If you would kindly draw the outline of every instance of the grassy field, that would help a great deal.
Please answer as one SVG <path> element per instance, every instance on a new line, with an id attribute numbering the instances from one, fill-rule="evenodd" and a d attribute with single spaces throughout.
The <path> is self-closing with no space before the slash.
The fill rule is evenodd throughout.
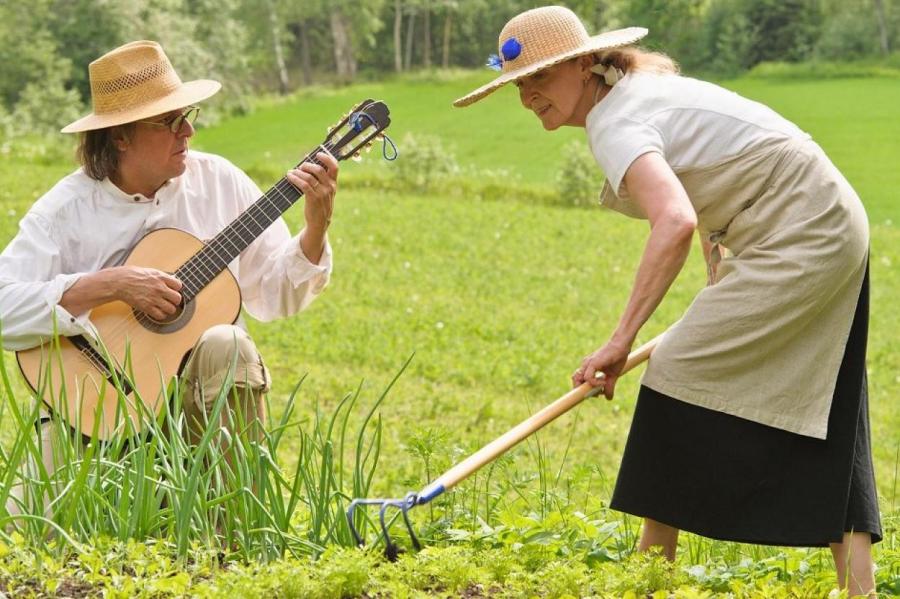
<path id="1" fill-rule="evenodd" d="M 433 181 L 424 192 L 395 181 L 398 164 L 382 162 L 376 149 L 363 164 L 345 163 L 331 236 L 336 261 L 332 285 L 304 314 L 276 325 L 249 322 L 274 377 L 272 399 L 277 411 L 302 375 L 307 375 L 297 397 L 300 428 L 308 427 L 317 407 L 327 413 L 361 384 L 360 405 L 352 416 L 356 424 L 409 357 L 415 355 L 379 410 L 383 436 L 372 494 L 398 496 L 419 488 L 445 468 L 567 390 L 568 377 L 583 355 L 598 347 L 612 330 L 625 302 L 647 226 L 598 209 L 566 207 L 564 201 L 529 202 L 533 194 L 552 199 L 566 145 L 584 135 L 579 129 L 545 134 L 535 119 L 519 107 L 512 89 L 465 110 L 452 109 L 450 101 L 487 78 L 480 73 L 418 78 L 308 93 L 263 104 L 255 113 L 198 132 L 195 147 L 223 154 L 253 174 L 263 188 L 323 138 L 325 127 L 362 97 L 382 98 L 392 107 L 392 134 L 404 159 L 405 136 L 437 138 L 462 168 L 461 175 Z M 316 561 L 286 559 L 267 564 L 222 560 L 214 546 L 198 546 L 189 561 L 177 561 L 165 541 L 123 544 L 100 538 L 77 555 L 53 553 L 39 558 L 16 537 L 0 543 L 0 588 L 48 594 L 107 592 L 108 596 L 322 596 L 389 595 L 624 596 L 628 593 L 704 597 L 719 593 L 759 597 L 823 597 L 834 587 L 829 552 L 718 543 L 683 534 L 675 567 L 631 554 L 639 522 L 606 509 L 628 428 L 639 375 L 624 378 L 614 402 L 590 401 L 430 508 L 419 509 L 414 520 L 429 539 L 429 550 L 388 565 L 374 554 L 332 547 Z M 900 152 L 900 88 L 894 78 L 787 82 L 747 79 L 725 82 L 728 87 L 779 110 L 815 137 L 861 193 L 872 224 L 872 308 L 868 358 L 875 465 L 886 539 L 877 549 L 879 583 L 886 596 L 900 591 L 900 500 L 897 471 L 900 447 L 900 321 L 892 305 L 898 295 Z M 9 240 L 27 206 L 72 165 L 65 159 L 67 148 L 0 146 L 0 211 L 5 214 L 0 239 Z M 641 336 L 645 341 L 677 319 L 706 278 L 698 250 Z M 301 450 L 298 430 L 288 430 L 278 460 L 291 473 Z M 497 172 L 510 184 L 508 194 L 479 192 L 479 181 L 497 181 Z M 307 511 L 299 510 L 297 528 L 305 531 Z M 295 228 L 301 217 L 296 209 L 286 219 Z"/>

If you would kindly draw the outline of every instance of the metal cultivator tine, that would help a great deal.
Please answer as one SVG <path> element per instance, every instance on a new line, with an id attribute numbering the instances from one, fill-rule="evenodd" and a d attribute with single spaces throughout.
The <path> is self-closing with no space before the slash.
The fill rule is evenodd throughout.
<path id="1" fill-rule="evenodd" d="M 416 551 L 421 550 L 421 545 L 415 533 L 407 512 L 417 504 L 417 496 L 416 492 L 410 492 L 402 499 L 356 499 L 352 501 L 347 511 L 347 520 L 353 537 L 357 545 L 361 547 L 365 545 L 365 541 L 355 526 L 355 510 L 360 505 L 364 506 L 373 505 L 380 506 L 379 513 L 379 523 L 385 542 L 385 554 L 390 561 L 396 561 L 400 551 L 390 535 L 389 526 L 386 515 L 389 508 L 394 507 L 399 509 L 413 546 Z"/>

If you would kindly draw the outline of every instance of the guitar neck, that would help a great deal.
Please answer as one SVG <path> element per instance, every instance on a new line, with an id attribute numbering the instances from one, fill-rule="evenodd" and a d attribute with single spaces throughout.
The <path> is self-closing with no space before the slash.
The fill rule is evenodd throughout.
<path id="1" fill-rule="evenodd" d="M 174 274 L 183 283 L 182 294 L 184 303 L 189 302 L 233 260 L 294 204 L 304 194 L 285 178 L 282 178 L 262 196 L 180 267 Z M 314 156 L 320 151 L 332 151 L 328 143 L 319 146 L 304 158 L 298 165 L 305 163 L 321 164 Z"/>

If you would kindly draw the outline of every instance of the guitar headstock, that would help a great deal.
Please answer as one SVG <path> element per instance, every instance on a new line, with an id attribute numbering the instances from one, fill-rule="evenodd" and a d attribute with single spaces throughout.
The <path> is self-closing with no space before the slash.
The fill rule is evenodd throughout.
<path id="1" fill-rule="evenodd" d="M 342 120 L 329 130 L 328 134 L 323 144 L 338 161 L 358 157 L 361 150 L 370 148 L 375 139 L 381 137 L 383 131 L 390 125 L 389 109 L 382 101 L 367 99 L 353 108 Z"/>

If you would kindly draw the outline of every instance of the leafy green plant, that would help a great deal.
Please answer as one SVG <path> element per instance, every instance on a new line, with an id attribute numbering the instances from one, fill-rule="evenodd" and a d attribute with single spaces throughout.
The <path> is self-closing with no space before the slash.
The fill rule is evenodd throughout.
<path id="1" fill-rule="evenodd" d="M 561 201 L 564 205 L 577 206 L 586 206 L 597 203 L 603 180 L 603 176 L 595 160 L 583 141 L 579 140 L 570 142 L 563 147 L 561 154 L 561 165 L 556 176 L 557 191 Z"/>
<path id="2" fill-rule="evenodd" d="M 406 187 L 422 192 L 432 189 L 442 181 L 458 174 L 460 169 L 455 156 L 445 145 L 441 138 L 434 136 L 408 133 L 402 139 L 400 146 L 402 150 L 402 158 L 398 158 L 394 172 L 397 179 Z"/>

